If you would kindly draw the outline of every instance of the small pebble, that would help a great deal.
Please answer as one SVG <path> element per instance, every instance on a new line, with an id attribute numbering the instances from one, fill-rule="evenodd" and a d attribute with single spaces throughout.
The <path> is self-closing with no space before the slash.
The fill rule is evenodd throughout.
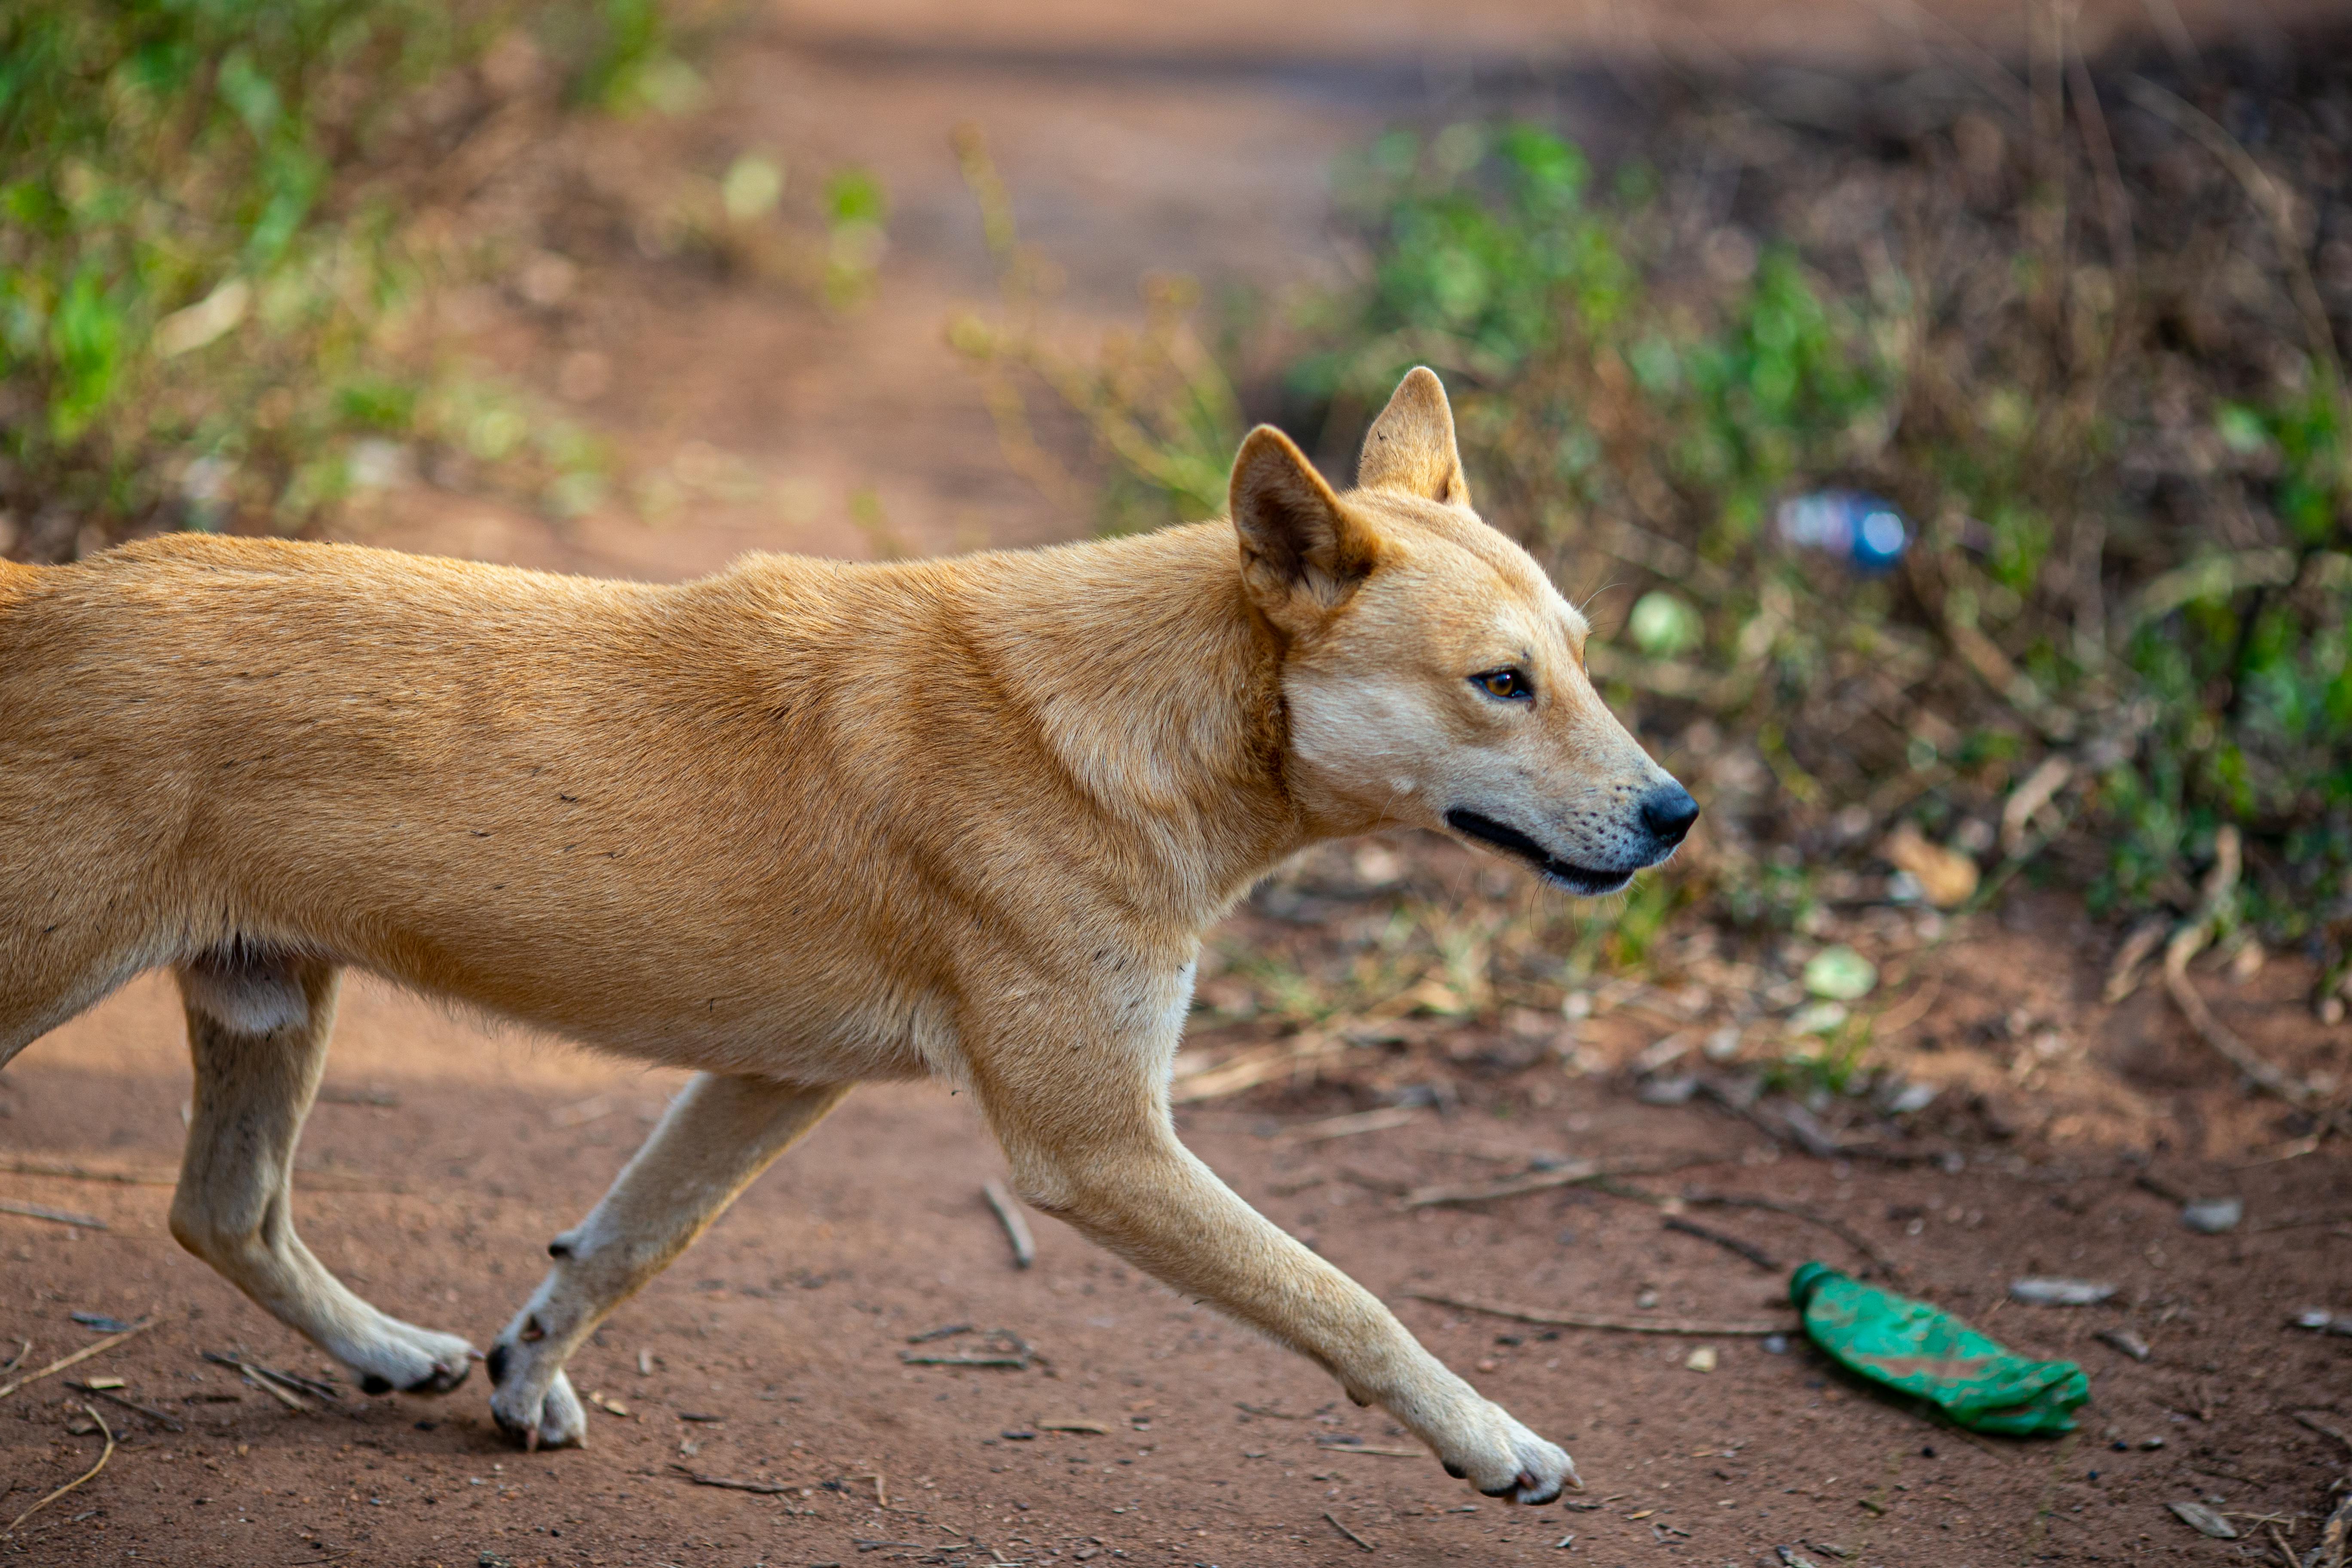
<path id="1" fill-rule="evenodd" d="M 2242 1200 L 2232 1197 L 2194 1200 L 2181 1209 L 2181 1220 L 2185 1226 L 2200 1234 L 2213 1235 L 2225 1234 L 2235 1229 L 2243 1218 L 2244 1207 Z"/>
<path id="2" fill-rule="evenodd" d="M 2010 1297 L 2024 1304 L 2049 1306 L 2086 1306 L 2105 1302 L 2117 1293 L 2116 1286 L 2085 1280 L 2056 1278 L 2028 1278 L 2013 1281 L 2009 1288 Z"/>

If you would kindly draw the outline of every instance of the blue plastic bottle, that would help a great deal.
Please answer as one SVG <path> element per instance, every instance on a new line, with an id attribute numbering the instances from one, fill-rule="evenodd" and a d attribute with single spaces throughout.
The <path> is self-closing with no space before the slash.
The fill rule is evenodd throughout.
<path id="1" fill-rule="evenodd" d="M 1860 574 L 1875 575 L 1890 571 L 1909 543 L 1910 529 L 1900 512 L 1885 500 L 1859 490 L 1826 489 L 1791 498 L 1781 502 L 1776 512 L 1776 528 L 1783 542 L 1795 546 L 1820 550 L 1841 559 Z"/>

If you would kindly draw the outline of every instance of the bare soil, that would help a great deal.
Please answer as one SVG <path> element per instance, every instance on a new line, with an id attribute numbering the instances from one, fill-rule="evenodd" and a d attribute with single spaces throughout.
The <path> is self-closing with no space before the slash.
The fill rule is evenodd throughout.
<path id="1" fill-rule="evenodd" d="M 2249 1166 L 2168 1156 L 2148 1163 L 2029 1137 L 1971 1150 L 1956 1169 L 1807 1160 L 1716 1110 L 1643 1106 L 1611 1079 L 1528 1068 L 1487 1105 L 1309 1142 L 1319 1114 L 1273 1102 L 1185 1111 L 1183 1134 L 1238 1190 L 1386 1298 L 1440 1355 L 1576 1455 L 1589 1488 L 1571 1510 L 1514 1510 L 1465 1491 L 1385 1419 L 1349 1405 L 1311 1366 L 1138 1277 L 1050 1219 L 1036 1219 L 1038 1263 L 1021 1272 L 979 1193 L 1001 1162 L 967 1103 L 924 1086 L 863 1091 L 748 1194 L 699 1247 L 611 1321 L 572 1370 L 612 1404 L 584 1452 L 520 1455 L 495 1431 L 478 1380 L 440 1400 L 343 1397 L 310 1414 L 288 1411 L 205 1350 L 318 1376 L 333 1369 L 171 1242 L 165 1186 L 187 1085 L 169 985 L 148 980 L 42 1044 L 0 1094 L 11 1155 L 149 1178 L 150 1185 L 11 1173 L 7 1195 L 104 1219 L 103 1232 L 6 1215 L 0 1327 L 37 1367 L 99 1337 L 68 1312 L 155 1320 L 147 1333 L 0 1405 L 0 1513 L 12 1517 L 96 1459 L 73 1379 L 104 1373 L 185 1430 L 93 1400 L 122 1441 L 102 1475 L 33 1518 L 0 1552 L 34 1563 L 780 1563 L 873 1561 L 1341 1563 L 1361 1557 L 1327 1512 L 1393 1562 L 1750 1562 L 1777 1545 L 1868 1563 L 2234 1560 L 2238 1548 L 2193 1534 L 2163 1505 L 2208 1497 L 2234 1516 L 2299 1517 L 2302 1544 L 2352 1451 L 2293 1415 L 2352 1429 L 2352 1342 L 2290 1328 L 2294 1311 L 2343 1302 L 2352 1182 L 2338 1152 Z M 296 1215 L 320 1258 L 388 1310 L 486 1342 L 538 1276 L 547 1237 L 576 1219 L 647 1127 L 673 1080 L 477 1028 L 363 981 L 350 989 L 329 1089 L 304 1143 Z M 2023 1352 L 2080 1360 L 2095 1389 L 2076 1436 L 2028 1443 L 1965 1436 L 1841 1375 L 1803 1343 L 1548 1330 L 1407 1299 L 1411 1289 L 1542 1310 L 1765 1324 L 1786 1321 L 1785 1267 L 1809 1256 L 1867 1267 L 1835 1234 L 1780 1214 L 1712 1208 L 1691 1216 L 1767 1252 L 1772 1270 L 1663 1226 L 1650 1204 L 1574 1187 L 1463 1209 L 1403 1207 L 1400 1190 L 1514 1173 L 1542 1157 L 1622 1157 L 1684 1167 L 1629 1183 L 1664 1194 L 1690 1186 L 1816 1206 L 1891 1258 L 1905 1288 L 1961 1312 Z M 974 1337 L 909 1341 L 956 1323 L 1017 1333 L 1040 1358 L 1027 1370 L 909 1367 L 904 1353 L 971 1353 Z M 2010 1279 L 2049 1272 L 2118 1285 L 2109 1305 L 2064 1310 L 2004 1303 Z M 2239 1234 L 2198 1236 L 2140 1176 L 2247 1201 Z M 2093 1338 L 2120 1327 L 2153 1347 L 2143 1365 Z M 771 1496 L 695 1485 L 686 1472 L 790 1488 Z"/>
<path id="2" fill-rule="evenodd" d="M 608 1402 L 585 1452 L 522 1456 L 499 1440 L 478 1379 L 440 1401 L 341 1395 L 296 1413 L 203 1351 L 320 1376 L 320 1357 L 173 1244 L 164 1219 L 188 1079 L 169 984 L 151 978 L 41 1043 L 0 1079 L 0 1199 L 89 1215 L 103 1230 L 0 1212 L 0 1355 L 34 1368 L 100 1338 L 70 1312 L 154 1321 L 123 1346 L 0 1399 L 0 1525 L 97 1460 L 86 1402 L 121 1439 L 103 1472 L 0 1539 L 0 1557 L 40 1564 L 954 1563 L 1768 1563 L 1785 1546 L 1820 1564 L 2254 1561 L 2271 1521 L 2303 1549 L 2351 1460 L 2352 1343 L 2289 1325 L 2305 1308 L 2352 1309 L 2352 1174 L 2341 1139 L 2300 1154 L 2311 1123 L 2233 1085 L 2155 990 L 2110 1009 L 2097 999 L 2113 939 L 2053 893 L 1938 932 L 1865 912 L 1847 934 L 1885 963 L 1902 1024 L 1882 1044 L 1937 1101 L 1846 1159 L 1812 1159 L 1709 1100 L 1645 1104 L 1627 1064 L 1728 996 L 1750 954 L 1677 949 L 1675 986 L 1608 987 L 1582 1026 L 1486 1011 L 1427 1019 L 1317 1074 L 1181 1112 L 1186 1140 L 1250 1199 L 1384 1297 L 1438 1354 L 1577 1456 L 1589 1489 L 1569 1510 L 1514 1510 L 1469 1492 L 1306 1363 L 1167 1292 L 1041 1217 L 1036 1267 L 1018 1271 L 979 1191 L 1002 1163 L 968 1103 L 925 1086 L 862 1090 L 595 1339 L 572 1375 Z M 478 194 L 577 269 L 565 291 L 475 290 L 445 324 L 486 362 L 570 401 L 641 467 L 676 471 L 691 504 L 660 529 L 614 514 L 568 522 L 418 486 L 362 520 L 373 542 L 568 569 L 677 578 L 758 547 L 866 555 L 879 545 L 867 491 L 898 546 L 927 552 L 1082 531 L 1003 468 L 984 406 L 940 340 L 947 315 L 990 287 L 977 221 L 946 149 L 951 126 L 983 126 L 1036 239 L 1069 268 L 1066 307 L 1079 328 L 1127 315 L 1139 273 L 1174 268 L 1269 289 L 1348 264 L 1324 224 L 1328 158 L 1393 116 L 1449 113 L 1512 60 L 1766 49 L 1882 61 L 1920 46 L 1886 7 L 1544 8 L 1491 0 L 1455 8 L 938 6 L 909 3 L 779 9 L 729 50 L 697 115 L 565 132 L 509 151 Z M 355 980 L 299 1179 L 296 1218 L 320 1258 L 387 1310 L 488 1342 L 677 1081 L 472 1023 Z M 1787 1268 L 1813 1255 L 1857 1269 L 1870 1262 L 1831 1228 L 1769 1210 L 1689 1209 L 1774 1264 L 1664 1226 L 1659 1200 L 1698 1190 L 1811 1206 L 1893 1261 L 1900 1288 L 1953 1309 L 2023 1352 L 2081 1360 L 2095 1391 L 2077 1436 L 2033 1444 L 1966 1436 L 1840 1374 L 1802 1342 L 1554 1331 L 1412 1299 L 1409 1289 L 1547 1310 L 1783 1325 Z M 633 237 L 674 186 L 765 147 L 808 174 L 853 159 L 883 174 L 896 211 L 877 303 L 850 315 Z M 2291 955 L 2195 980 L 2221 1020 L 2295 1072 L 2348 1077 L 2346 1031 L 2312 1021 L 2310 970 Z M 1349 892 L 1257 899 L 1220 939 L 1311 959 L 1361 913 Z M 1410 1207 L 1405 1194 L 1595 1156 L 1651 1163 L 1654 1173 L 1459 1207 Z M 2036 1273 L 2116 1284 L 2108 1304 L 2067 1310 L 2006 1302 L 2008 1281 Z M 1001 1328 L 1035 1349 L 1024 1369 L 909 1366 Z M 1465 855 L 1412 847 L 1440 897 L 1497 897 Z M 2221 1237 L 2183 1228 L 2178 1195 L 2240 1195 L 2246 1221 Z M 1197 1047 L 1212 1060 L 1263 1047 L 1267 1026 L 1206 1013 Z M 2201 1498 L 2233 1516 L 2243 1540 L 2207 1540 L 2164 1506 Z M 1999 48 L 2015 13 L 1990 5 L 1929 8 Z M 1402 1101 L 1424 1109 L 1334 1137 L 1328 1120 Z M 105 1376 L 181 1429 L 70 1386 Z M 2093 32 L 2155 14 L 2120 1 L 2084 8 Z M 2145 1363 L 2094 1337 L 2111 1329 L 2145 1337 Z M 690 1474 L 785 1488 L 763 1493 L 697 1485 Z M 2224 8 L 2182 4 L 2200 37 Z"/>

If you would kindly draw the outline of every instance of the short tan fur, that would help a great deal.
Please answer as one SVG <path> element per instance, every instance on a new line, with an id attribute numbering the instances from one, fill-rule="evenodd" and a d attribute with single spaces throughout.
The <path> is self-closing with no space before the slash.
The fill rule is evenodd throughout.
<path id="1" fill-rule="evenodd" d="M 1409 375 L 1367 439 L 1358 489 L 1336 494 L 1277 431 L 1253 431 L 1234 466 L 1232 518 L 1136 538 L 884 566 L 753 555 L 712 579 L 669 587 L 583 580 L 351 547 L 172 535 L 47 570 L 0 564 L 0 1064 L 143 970 L 174 968 L 184 996 L 197 1087 L 173 1232 L 257 1301 L 353 1369 L 372 1391 L 443 1392 L 467 1376 L 468 1343 L 379 1313 L 308 1253 L 288 1215 L 294 1145 L 322 1071 L 340 972 L 352 966 L 607 1050 L 697 1073 L 601 1203 L 551 1246 L 555 1266 L 488 1352 L 497 1420 L 529 1447 L 578 1444 L 586 1426 L 562 1363 L 597 1322 L 680 1252 L 762 1168 L 861 1080 L 938 1076 L 975 1091 L 1024 1197 L 1160 1278 L 1315 1359 L 1360 1401 L 1381 1404 L 1482 1491 L 1542 1502 L 1574 1478 L 1570 1460 L 1430 1356 L 1376 1299 L 1246 1206 L 1174 1138 L 1166 1089 L 1202 932 L 1265 872 L 1309 842 L 1402 825 L 1451 832 L 1516 856 L 1574 891 L 1604 892 L 1673 851 L 1696 809 L 1605 710 L 1581 668 L 1585 625 L 1526 554 L 1471 512 L 1443 389 L 1427 370 Z"/>

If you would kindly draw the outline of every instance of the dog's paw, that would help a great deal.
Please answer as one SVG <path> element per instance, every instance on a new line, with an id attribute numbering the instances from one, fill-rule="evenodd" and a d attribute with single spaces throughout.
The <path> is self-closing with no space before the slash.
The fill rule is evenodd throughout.
<path id="1" fill-rule="evenodd" d="M 1477 1440 L 1456 1450 L 1440 1449 L 1444 1468 L 1451 1476 L 1467 1480 L 1484 1495 L 1533 1506 L 1554 1501 L 1565 1487 L 1582 1487 L 1572 1460 L 1564 1449 L 1537 1436 L 1499 1407 L 1489 1403 Z"/>
<path id="2" fill-rule="evenodd" d="M 349 1347 L 341 1358 L 357 1373 L 363 1393 L 382 1395 L 394 1391 L 426 1395 L 444 1394 L 464 1384 L 478 1355 L 467 1340 L 386 1319 L 379 1336 L 367 1344 Z"/>
<path id="3" fill-rule="evenodd" d="M 510 1347 L 501 1344 L 494 1347 L 488 1361 L 495 1389 L 491 1400 L 492 1416 L 502 1432 L 526 1450 L 583 1446 L 588 1426 L 584 1409 L 563 1372 L 557 1371 L 542 1391 L 533 1392 L 530 1379 L 516 1372 Z"/>

